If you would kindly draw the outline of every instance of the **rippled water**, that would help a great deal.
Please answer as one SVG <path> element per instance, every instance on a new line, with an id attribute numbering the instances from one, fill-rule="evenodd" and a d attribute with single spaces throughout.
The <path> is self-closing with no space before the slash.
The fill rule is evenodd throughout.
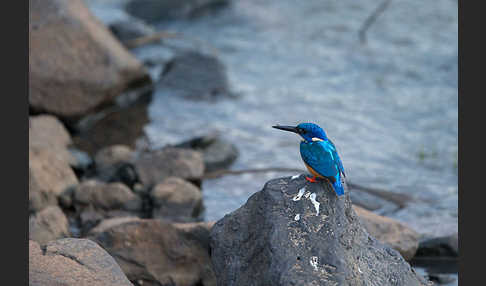
<path id="1" fill-rule="evenodd" d="M 271 167 L 303 168 L 299 153 L 299 139 L 296 135 L 272 129 L 273 124 L 295 124 L 308 121 L 317 123 L 325 129 L 338 148 L 349 180 L 355 183 L 413 195 L 421 201 L 390 215 L 406 223 L 421 233 L 439 235 L 457 231 L 458 181 L 457 177 L 458 91 L 458 35 L 457 2 L 449 0 L 433 1 L 393 1 L 368 32 L 368 44 L 360 45 L 358 31 L 363 22 L 379 2 L 367 0 L 356 1 L 234 0 L 230 6 L 214 14 L 189 21 L 161 23 L 157 29 L 181 33 L 183 37 L 164 41 L 170 45 L 196 49 L 216 55 L 226 65 L 232 89 L 241 96 L 236 100 L 222 100 L 215 103 L 189 101 L 156 91 L 149 109 L 150 123 L 145 130 L 155 148 L 216 130 L 239 147 L 240 155 L 232 169 Z M 216 220 L 239 207 L 270 178 L 294 174 L 268 173 L 230 176 L 203 182 L 203 191 L 207 220 Z M 115 1 L 88 1 L 95 13 L 106 23 L 126 16 Z M 134 51 L 139 59 L 154 58 L 167 59 L 170 55 L 162 45 L 151 45 Z"/>

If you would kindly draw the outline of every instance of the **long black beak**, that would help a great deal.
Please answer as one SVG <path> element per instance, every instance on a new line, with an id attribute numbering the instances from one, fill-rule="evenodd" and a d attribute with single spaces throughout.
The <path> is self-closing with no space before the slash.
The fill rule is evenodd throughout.
<path id="1" fill-rule="evenodd" d="M 271 127 L 282 130 L 287 131 L 293 132 L 299 134 L 297 127 L 291 126 L 285 126 L 278 125 L 274 126 Z"/>

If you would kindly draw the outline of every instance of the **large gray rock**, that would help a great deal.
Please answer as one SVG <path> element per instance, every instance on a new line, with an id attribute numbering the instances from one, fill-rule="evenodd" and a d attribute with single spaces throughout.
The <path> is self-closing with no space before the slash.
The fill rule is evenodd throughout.
<path id="1" fill-rule="evenodd" d="M 43 251 L 36 241 L 29 240 L 29 285 L 36 286 L 69 285 L 112 286 L 132 285 L 113 258 L 104 250 L 94 242 L 86 239 L 65 238 L 48 243 Z"/>
<path id="2" fill-rule="evenodd" d="M 69 227 L 67 218 L 63 212 L 59 207 L 55 206 L 49 206 L 29 218 L 29 239 L 37 242 L 42 245 L 45 245 L 49 241 L 58 239 L 68 237 L 70 236 Z"/>
<path id="3" fill-rule="evenodd" d="M 93 16 L 82 0 L 29 0 L 29 104 L 31 109 L 37 112 L 44 112 L 54 114 L 65 119 L 75 120 L 101 106 L 110 102 L 124 90 L 131 86 L 150 82 L 150 78 L 146 70 L 139 61 L 124 48 L 101 22 Z"/>
<path id="4" fill-rule="evenodd" d="M 202 177 L 204 170 L 204 164 L 202 154 L 199 152 L 187 149 L 168 147 L 159 150 L 142 154 L 134 161 L 135 168 L 140 180 L 145 186 L 149 187 L 161 182 L 170 176 L 179 177 L 188 180 L 197 180 Z"/>
<path id="5" fill-rule="evenodd" d="M 230 91 L 225 67 L 219 59 L 213 56 L 207 55 L 192 51 L 186 51 L 175 56 L 166 66 L 161 76 L 158 86 L 159 90 L 171 95 L 184 97 L 189 99 L 204 100 L 214 100 L 223 97 L 234 96 Z"/>
<path id="6" fill-rule="evenodd" d="M 330 185 L 323 182 L 310 184 L 301 175 L 298 179 L 282 178 L 272 180 L 266 183 L 263 189 L 250 197 L 245 205 L 218 221 L 211 230 L 211 258 L 219 285 L 405 285 L 426 285 L 424 278 L 418 275 L 398 252 L 380 242 L 368 234 L 354 211 L 348 194 L 338 198 Z"/>
<path id="7" fill-rule="evenodd" d="M 227 4 L 228 0 L 132 0 L 125 6 L 128 13 L 149 22 L 154 22 L 181 18 L 192 17 L 202 13 L 206 10 L 209 10 L 214 7 L 218 7 Z"/>
<path id="8" fill-rule="evenodd" d="M 202 209 L 202 195 L 200 190 L 192 184 L 180 178 L 174 177 L 170 177 L 158 184 L 153 188 L 150 195 L 153 203 L 153 218 L 162 218 L 173 221 L 182 222 L 186 222 L 193 221 L 200 213 Z"/>
<path id="9" fill-rule="evenodd" d="M 141 285 L 166 285 L 189 286 L 199 285 L 216 286 L 216 280 L 211 265 L 207 241 L 209 240 L 209 229 L 202 224 L 191 224 L 186 227 L 180 224 L 174 226 L 162 220 L 150 219 L 121 219 L 117 221 L 103 222 L 94 230 L 89 238 L 97 242 L 114 257 L 129 279 Z"/>

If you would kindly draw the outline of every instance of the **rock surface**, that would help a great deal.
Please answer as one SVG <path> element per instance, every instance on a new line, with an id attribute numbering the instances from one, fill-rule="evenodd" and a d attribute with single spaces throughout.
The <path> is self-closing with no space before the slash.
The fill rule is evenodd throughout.
<path id="1" fill-rule="evenodd" d="M 134 151 L 130 147 L 125 145 L 121 145 L 117 144 L 100 149 L 96 154 L 94 158 L 95 162 L 96 169 L 98 177 L 105 181 L 109 181 L 117 172 L 121 167 L 127 164 L 131 164 L 135 157 Z"/>
<path id="2" fill-rule="evenodd" d="M 37 242 L 41 245 L 45 245 L 49 241 L 67 237 L 71 236 L 70 235 L 68 221 L 65 215 L 59 207 L 55 206 L 49 206 L 29 218 L 29 239 Z"/>
<path id="3" fill-rule="evenodd" d="M 166 66 L 161 76 L 158 86 L 160 90 L 174 96 L 181 96 L 189 99 L 206 100 L 212 100 L 223 97 L 232 95 L 229 89 L 229 85 L 226 73 L 226 69 L 220 60 L 213 56 L 205 55 L 197 52 L 187 51 L 176 55 Z M 191 84 L 187 84 L 189 81 Z"/>
<path id="4" fill-rule="evenodd" d="M 54 155 L 52 151 L 45 149 L 35 149 L 29 148 L 29 212 L 35 212 L 40 210 L 49 205 L 57 205 L 58 197 L 65 192 L 74 187 L 78 184 L 78 179 L 67 162 L 57 156 Z"/>
<path id="5" fill-rule="evenodd" d="M 148 105 L 151 100 L 151 93 L 139 95 L 137 99 L 130 103 L 122 106 L 114 106 L 93 115 L 88 116 L 82 119 L 83 124 L 78 124 L 79 133 L 72 138 L 76 146 L 93 156 L 101 149 L 114 145 L 126 145 L 133 149 L 137 146 L 138 142 L 145 139 L 144 127 L 150 122 L 147 111 Z"/>
<path id="6" fill-rule="evenodd" d="M 369 285 L 426 285 L 425 279 L 417 274 L 398 252 L 383 244 L 368 234 L 353 210 L 348 194 L 338 199 L 329 184 L 320 183 L 310 184 L 302 176 L 298 179 L 282 178 L 272 180 L 266 183 L 263 189 L 250 197 L 245 205 L 218 221 L 211 230 L 211 259 L 219 285 Z"/>
<path id="7" fill-rule="evenodd" d="M 185 148 L 189 148 L 198 151 L 202 152 L 205 168 L 205 172 L 210 172 L 229 167 L 237 158 L 239 154 L 239 152 L 235 145 L 221 137 L 217 134 L 208 134 L 208 135 L 197 137 L 187 141 L 181 143 L 174 146 L 174 147 Z"/>
<path id="8" fill-rule="evenodd" d="M 93 286 L 126 285 L 133 285 L 128 280 L 125 275 L 112 257 L 104 250 L 94 242 L 86 239 L 66 238 L 50 242 L 46 245 L 45 250 L 41 249 L 37 242 L 29 240 L 29 285 L 43 286 L 60 285 L 89 285 Z"/>
<path id="9" fill-rule="evenodd" d="M 146 70 L 139 61 L 124 48 L 101 22 L 93 16 L 82 0 L 29 0 L 29 104 L 32 111 L 50 113 L 68 119 L 77 119 L 98 107 L 111 101 L 125 89 L 131 86 L 151 81 Z"/>
<path id="10" fill-rule="evenodd" d="M 162 218 L 173 221 L 180 222 L 187 222 L 192 221 L 198 216 L 202 209 L 202 195 L 200 190 L 192 184 L 180 178 L 174 177 L 170 177 L 158 184 L 152 189 L 151 196 L 154 208 L 153 209 L 153 218 Z"/>
<path id="11" fill-rule="evenodd" d="M 440 256 L 451 257 L 458 257 L 459 255 L 458 237 L 458 233 L 454 233 L 454 234 L 447 236 L 426 239 L 422 240 L 419 244 L 417 253 L 417 257 L 436 257 Z"/>
<path id="12" fill-rule="evenodd" d="M 74 200 L 75 204 L 82 207 L 83 206 L 90 205 L 97 209 L 108 210 L 113 210 L 117 209 L 129 211 L 139 211 L 143 205 L 141 199 L 126 186 L 120 183 L 108 183 L 108 184 L 94 180 L 88 180 L 81 183 L 74 191 Z"/>
<path id="13" fill-rule="evenodd" d="M 179 18 L 193 17 L 213 7 L 221 6 L 227 4 L 228 0 L 186 0 L 182 1 L 178 0 L 132 0 L 126 5 L 126 9 L 129 14 L 142 19 L 148 22 L 154 22 L 174 19 Z"/>
<path id="14" fill-rule="evenodd" d="M 142 154 L 136 159 L 134 163 L 136 171 L 138 174 L 141 182 L 146 186 L 152 186 L 163 181 L 170 176 L 179 177 L 188 180 L 192 180 L 200 178 L 204 172 L 204 164 L 202 154 L 196 151 L 186 149 L 167 147 L 159 150 Z"/>
<path id="15" fill-rule="evenodd" d="M 73 166 L 77 164 L 77 158 L 67 149 L 72 143 L 71 137 L 64 125 L 55 116 L 44 114 L 43 115 L 29 116 L 29 149 L 35 150 L 37 151 L 42 150 L 45 152 L 50 152 L 52 156 L 56 157 L 60 160 L 65 162 Z"/>
<path id="16" fill-rule="evenodd" d="M 196 285 L 215 286 L 216 282 L 211 266 L 208 249 L 204 242 L 200 242 L 195 232 L 180 230 L 181 226 L 177 228 L 162 220 L 148 219 L 134 219 L 117 224 L 112 223 L 93 234 L 89 238 L 97 242 L 115 258 L 129 279 L 141 285 L 167 285 L 190 286 Z"/>
<path id="17" fill-rule="evenodd" d="M 141 216 L 143 209 L 143 202 L 141 198 L 122 183 L 106 183 L 90 179 L 83 182 L 74 190 L 73 199 L 73 204 L 76 210 L 76 217 L 79 218 L 80 228 L 82 233 L 87 233 L 90 229 L 94 227 L 104 219 L 116 217 L 122 217 Z"/>
<path id="18" fill-rule="evenodd" d="M 405 260 L 410 261 L 414 256 L 418 248 L 420 235 L 412 229 L 397 221 L 387 217 L 381 216 L 357 206 L 353 206 L 356 213 L 361 220 L 369 234 L 371 235 L 380 241 L 387 244 L 391 247 L 400 252 Z"/>

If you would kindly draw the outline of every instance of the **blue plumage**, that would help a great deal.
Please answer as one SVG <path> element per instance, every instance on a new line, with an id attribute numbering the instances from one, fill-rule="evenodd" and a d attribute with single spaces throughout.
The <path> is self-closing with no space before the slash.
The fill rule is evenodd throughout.
<path id="1" fill-rule="evenodd" d="M 294 132 L 298 134 L 304 139 L 300 144 L 300 150 L 301 156 L 309 172 L 316 177 L 327 178 L 332 184 L 337 195 L 339 196 L 344 194 L 344 188 L 343 186 L 345 174 L 343 165 L 336 148 L 332 141 L 328 139 L 324 130 L 316 124 L 310 123 L 301 123 L 295 127 L 289 126 L 272 126 L 275 128 Z M 312 182 L 316 179 L 307 179 Z"/>

